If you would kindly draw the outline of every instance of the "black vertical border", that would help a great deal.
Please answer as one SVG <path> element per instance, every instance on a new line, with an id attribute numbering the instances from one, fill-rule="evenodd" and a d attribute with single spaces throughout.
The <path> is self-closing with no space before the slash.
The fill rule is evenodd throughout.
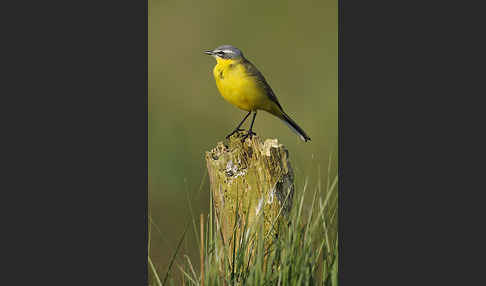
<path id="1" fill-rule="evenodd" d="M 8 72 L 2 85 L 10 90 L 1 93 L 10 101 L 4 104 L 7 127 L 2 133 L 2 142 L 10 145 L 3 150 L 11 157 L 3 156 L 2 161 L 8 168 L 2 179 L 2 201 L 11 208 L 4 217 L 10 222 L 2 230 L 9 242 L 4 243 L 13 253 L 1 253 L 10 269 L 3 279 L 10 279 L 4 285 L 31 284 L 62 285 L 147 285 L 147 254 L 148 224 L 147 215 L 148 183 L 148 1 L 84 1 L 55 3 L 49 2 L 22 4 L 4 9 L 12 19 L 7 19 L 9 32 L 3 39 L 8 60 L 3 65 Z"/>
<path id="2" fill-rule="evenodd" d="M 478 74 L 468 74 L 470 70 L 455 63 L 477 63 L 476 55 L 469 50 L 478 46 L 466 40 L 477 40 L 477 34 L 467 35 L 474 27 L 483 27 L 473 22 L 482 17 L 475 16 L 470 4 L 462 7 L 445 3 L 439 4 L 431 2 L 349 1 L 339 0 L 339 189 L 339 285 L 437 285 L 440 279 L 450 283 L 456 277 L 458 286 L 464 283 L 473 271 L 461 262 L 469 260 L 454 253 L 468 253 L 462 246 L 470 244 L 470 240 L 460 244 L 456 241 L 473 216 L 459 219 L 460 205 L 471 210 L 472 204 L 458 201 L 470 196 L 463 194 L 464 186 L 473 176 L 459 178 L 458 174 L 466 163 L 456 161 L 455 157 L 465 157 L 462 151 L 471 148 L 462 146 L 456 141 L 467 141 L 466 136 L 457 133 L 466 129 L 471 122 L 459 122 L 468 117 L 458 113 L 479 114 L 468 107 L 458 108 L 464 102 L 471 103 L 470 98 L 463 98 Z M 461 267 L 467 269 L 467 274 L 457 275 Z M 476 97 L 481 87 L 469 93 Z M 476 191 L 479 184 L 469 189 Z M 478 127 L 472 133 L 485 128 Z M 456 228 L 462 230 L 456 235 Z"/>

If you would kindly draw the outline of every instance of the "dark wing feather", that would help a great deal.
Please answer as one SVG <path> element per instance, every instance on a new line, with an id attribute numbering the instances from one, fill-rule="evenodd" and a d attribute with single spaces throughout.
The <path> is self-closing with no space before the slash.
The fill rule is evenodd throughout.
<path id="1" fill-rule="evenodd" d="M 244 58 L 242 64 L 244 65 L 246 70 L 248 74 L 254 77 L 265 91 L 267 95 L 270 99 L 271 100 L 276 103 L 279 108 L 283 111 L 283 109 L 273 91 L 269 85 L 266 81 L 264 77 L 258 69 L 249 61 L 245 59 Z"/>

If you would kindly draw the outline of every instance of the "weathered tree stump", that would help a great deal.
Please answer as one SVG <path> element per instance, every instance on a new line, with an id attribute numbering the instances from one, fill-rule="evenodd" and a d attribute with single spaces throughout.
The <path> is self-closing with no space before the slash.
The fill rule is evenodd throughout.
<path id="1" fill-rule="evenodd" d="M 269 234 L 265 245 L 278 234 L 278 224 L 285 220 L 291 208 L 294 189 L 294 176 L 290 163 L 287 149 L 275 139 L 267 139 L 264 143 L 257 135 L 242 142 L 243 133 L 237 133 L 224 142 L 218 142 L 216 148 L 206 152 L 206 159 L 210 182 L 210 187 L 213 197 L 213 201 L 219 227 L 223 237 L 223 242 L 229 246 L 235 229 L 236 237 L 240 237 L 246 220 L 249 226 L 255 223 L 258 216 L 262 215 L 265 234 Z"/>

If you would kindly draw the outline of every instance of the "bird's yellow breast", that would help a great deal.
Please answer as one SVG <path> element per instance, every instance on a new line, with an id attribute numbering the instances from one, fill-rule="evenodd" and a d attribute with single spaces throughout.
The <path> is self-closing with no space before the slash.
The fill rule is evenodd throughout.
<path id="1" fill-rule="evenodd" d="M 245 69 L 245 67 L 239 60 L 223 59 L 217 58 L 217 64 L 212 71 L 216 82 L 217 87 L 220 93 L 225 100 L 241 109 L 248 111 L 260 109 L 265 109 L 270 108 L 271 103 L 266 95 L 264 90 L 258 83 L 253 76 L 249 75 Z"/>

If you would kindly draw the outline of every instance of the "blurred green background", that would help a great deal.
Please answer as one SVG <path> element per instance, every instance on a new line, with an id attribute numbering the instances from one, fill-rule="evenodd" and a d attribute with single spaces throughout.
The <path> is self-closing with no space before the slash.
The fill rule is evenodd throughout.
<path id="1" fill-rule="evenodd" d="M 274 91 L 285 110 L 311 137 L 311 143 L 304 143 L 280 120 L 260 110 L 253 130 L 262 138 L 276 138 L 288 148 L 296 179 L 296 190 L 300 191 L 307 177 L 310 188 L 315 187 L 319 178 L 325 186 L 328 175 L 328 160 L 332 156 L 331 177 L 337 173 L 338 133 L 337 111 L 338 105 L 338 12 L 336 0 L 313 1 L 219 1 L 149 0 L 148 23 L 148 81 L 149 103 L 148 111 L 149 141 L 149 211 L 152 219 L 150 255 L 160 275 L 164 275 L 171 257 L 187 223 L 194 217 L 198 221 L 200 213 L 207 214 L 209 209 L 209 189 L 204 154 L 236 127 L 246 113 L 229 104 L 219 95 L 212 75 L 215 59 L 202 53 L 223 44 L 231 44 L 242 50 L 244 55 L 261 71 Z M 181 249 L 181 254 L 187 254 L 197 266 L 198 251 L 192 223 Z M 185 263 L 179 255 L 177 263 Z M 174 265 L 174 275 L 180 273 Z M 250 120 L 243 126 L 248 129 Z"/>

